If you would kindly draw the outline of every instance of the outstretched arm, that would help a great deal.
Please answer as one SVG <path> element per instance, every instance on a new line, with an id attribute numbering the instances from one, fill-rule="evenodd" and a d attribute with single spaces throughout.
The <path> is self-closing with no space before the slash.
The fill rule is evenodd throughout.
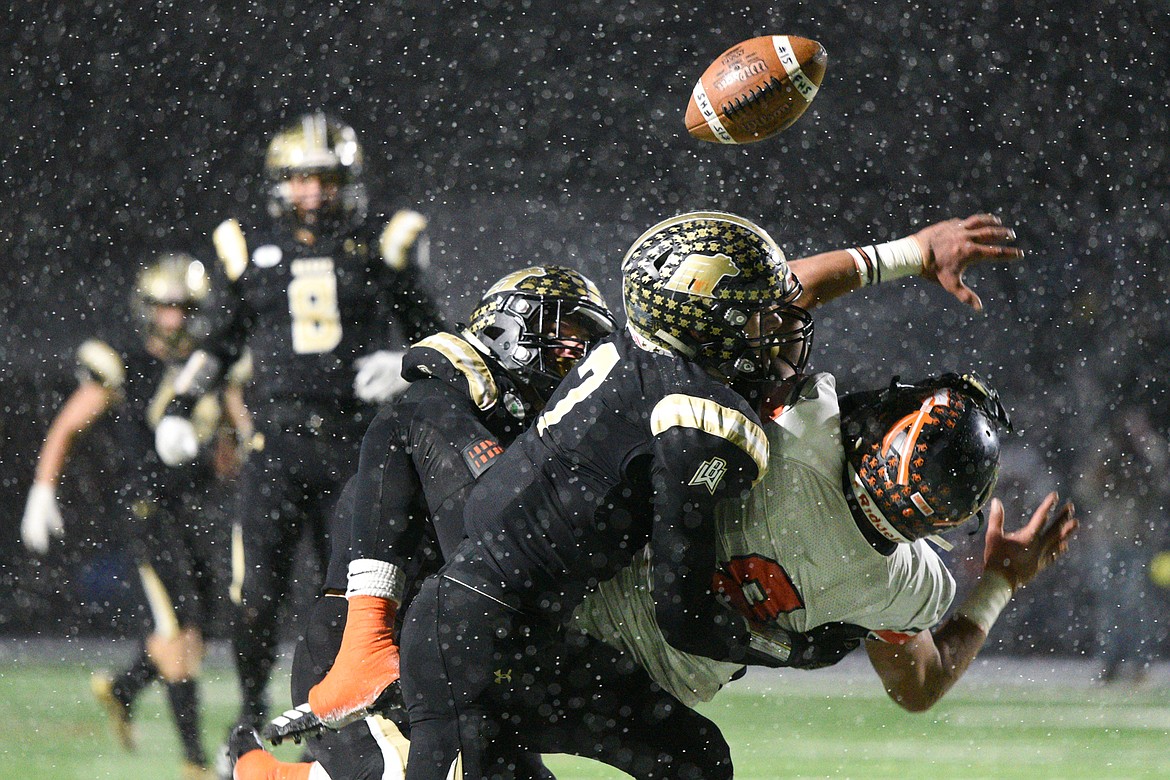
<path id="1" fill-rule="evenodd" d="M 79 385 L 70 396 L 51 423 L 38 457 L 35 482 L 56 487 L 76 436 L 90 428 L 93 424 L 111 405 L 115 395 L 113 390 L 95 381 L 86 381 Z"/>
<path id="2" fill-rule="evenodd" d="M 984 558 L 984 573 L 974 591 L 943 626 L 934 632 L 923 632 L 899 646 L 868 639 L 866 648 L 872 664 L 891 698 L 907 711 L 920 712 L 929 709 L 960 679 L 981 648 L 996 617 L 1015 591 L 1026 584 L 1067 550 L 1068 541 L 1078 525 L 1072 504 L 1067 502 L 1049 519 L 1058 497 L 1051 492 L 1038 507 L 1025 527 L 1018 531 L 1005 534 L 1003 529 L 1004 511 L 999 499 L 992 500 L 988 521 Z"/>
<path id="3" fill-rule="evenodd" d="M 864 286 L 899 277 L 916 274 L 934 282 L 977 311 L 983 310 L 980 298 L 963 282 L 963 274 L 968 267 L 978 262 L 1015 260 L 1023 257 L 1023 250 L 1005 244 L 1015 239 L 1015 231 L 1003 225 L 999 217 L 991 214 L 975 214 L 963 219 L 950 219 L 927 226 L 908 238 L 875 246 L 831 251 L 791 261 L 791 268 L 804 287 L 804 293 L 797 304 L 810 310 Z"/>

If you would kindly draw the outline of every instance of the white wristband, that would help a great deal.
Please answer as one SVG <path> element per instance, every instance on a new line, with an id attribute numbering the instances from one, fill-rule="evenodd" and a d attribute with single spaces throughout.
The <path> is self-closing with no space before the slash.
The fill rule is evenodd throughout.
<path id="1" fill-rule="evenodd" d="M 405 575 L 399 568 L 389 563 L 372 559 L 357 559 L 349 562 L 346 597 L 361 596 L 372 596 L 392 600 L 401 603 L 405 586 Z"/>
<path id="2" fill-rule="evenodd" d="M 992 626 L 1013 595 L 1012 586 L 1005 576 L 997 571 L 992 570 L 984 572 L 976 586 L 956 612 L 979 626 L 985 634 L 989 633 Z"/>
<path id="3" fill-rule="evenodd" d="M 912 236 L 877 245 L 847 249 L 853 258 L 863 287 L 920 273 L 924 266 L 924 258 L 919 244 Z"/>

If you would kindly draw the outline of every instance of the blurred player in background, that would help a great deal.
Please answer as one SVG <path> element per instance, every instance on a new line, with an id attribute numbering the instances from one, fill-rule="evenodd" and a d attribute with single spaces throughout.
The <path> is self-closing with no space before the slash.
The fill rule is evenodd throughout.
<path id="1" fill-rule="evenodd" d="M 434 572 L 464 538 L 463 507 L 467 494 L 505 448 L 539 413 L 558 382 L 594 342 L 613 331 L 615 322 L 595 285 L 575 270 L 557 266 L 535 266 L 505 275 L 484 293 L 461 334 L 439 333 L 417 343 L 405 354 L 403 375 L 412 384 L 396 401 L 379 412 L 364 439 L 358 473 L 343 493 L 353 516 L 339 513 L 324 596 L 316 605 L 293 661 L 293 702 L 316 701 L 316 685 L 343 651 L 349 653 L 357 679 L 343 679 L 342 691 L 362 690 L 369 698 L 349 708 L 364 713 L 389 684 L 377 676 L 386 666 L 397 670 L 396 619 L 424 573 Z M 398 730 L 379 717 L 367 717 L 311 742 L 314 756 L 332 780 L 392 776 L 386 765 L 404 767 L 407 747 Z M 252 730 L 236 732 L 236 780 L 317 777 L 309 764 L 281 764 L 260 749 Z M 386 647 L 355 647 L 349 624 L 371 624 L 384 628 Z M 279 716 L 267 730 L 278 735 L 312 713 L 305 707 Z M 519 757 L 522 777 L 551 777 L 537 755 Z"/>
<path id="2" fill-rule="evenodd" d="M 200 307 L 208 295 L 208 279 L 203 264 L 184 254 L 164 254 L 142 271 L 137 280 L 134 304 L 141 321 L 142 340 L 121 350 L 94 338 L 83 343 L 78 353 L 81 382 L 52 421 L 39 455 L 35 477 L 22 522 L 22 540 L 36 553 L 46 552 L 51 536 L 65 531 L 55 491 L 76 437 L 91 427 L 100 416 L 112 411 L 117 415 L 117 433 L 125 468 L 120 496 L 131 519 L 129 545 L 135 557 L 152 618 L 152 629 L 131 666 L 111 677 L 96 675 L 92 680 L 95 694 L 106 709 L 121 745 L 130 751 L 135 748 L 132 720 L 134 700 L 155 679 L 163 680 L 185 755 L 184 777 L 199 778 L 206 772 L 207 758 L 201 743 L 198 675 L 203 653 L 203 637 L 224 583 L 219 575 L 226 569 L 226 533 L 217 534 L 213 524 L 223 521 L 216 481 L 234 470 L 229 446 L 217 476 L 214 447 L 206 447 L 206 455 L 177 470 L 162 465 L 153 448 L 153 430 L 173 393 L 173 381 L 199 335 Z M 211 443 L 221 423 L 221 399 L 205 394 L 194 403 L 192 420 L 197 440 Z M 231 387 L 247 380 L 246 359 L 232 373 Z M 247 434 L 247 417 L 236 416 L 233 423 Z"/>
<path id="3" fill-rule="evenodd" d="M 937 535 L 971 520 L 990 498 L 999 470 L 999 432 L 1011 425 L 994 391 L 975 375 L 946 374 L 906 386 L 895 379 L 887 389 L 838 397 L 831 374 L 809 376 L 771 403 L 766 428 L 771 453 L 767 474 L 744 503 L 732 502 L 719 507 L 718 569 L 711 586 L 755 628 L 789 655 L 783 666 L 817 668 L 834 664 L 865 641 L 866 650 L 890 697 L 909 712 L 929 709 L 961 677 L 982 646 L 995 619 L 1013 594 L 1062 554 L 1077 523 L 1069 503 L 1048 523 L 1057 496 L 1050 493 L 1020 532 L 1004 534 L 1002 503 L 991 501 L 981 580 L 951 618 L 935 631 L 955 596 L 955 581 L 927 539 L 949 548 Z M 667 643 L 656 625 L 645 560 L 640 560 L 594 592 L 577 612 L 578 626 L 635 656 L 659 683 L 689 706 L 709 699 L 743 668 L 684 653 Z"/>
<path id="4" fill-rule="evenodd" d="M 1151 579 L 1151 563 L 1165 535 L 1164 512 L 1170 492 L 1163 477 L 1170 469 L 1170 445 L 1145 405 L 1109 410 L 1100 425 L 1096 447 L 1085 453 L 1085 465 L 1077 471 L 1085 476 L 1079 488 L 1084 501 L 1099 508 L 1100 522 L 1093 522 L 1090 535 L 1095 587 L 1094 618 L 1100 665 L 1099 678 L 1103 683 L 1142 683 L 1156 654 L 1156 617 L 1145 605 L 1148 599 L 1160 598 Z"/>
<path id="5" fill-rule="evenodd" d="M 226 367 L 247 348 L 253 356 L 254 380 L 248 390 L 248 406 L 253 410 L 259 446 L 241 473 L 233 548 L 232 599 L 241 607 L 232 636 L 242 699 L 239 722 L 257 726 L 266 712 L 265 691 L 276 655 L 279 608 L 298 575 L 293 566 L 298 539 L 307 534 L 323 571 L 328 554 L 327 522 L 345 481 L 354 471 L 362 435 L 380 404 L 402 390 L 401 354 L 386 345 L 411 343 L 443 328 L 437 304 L 423 288 L 426 219 L 414 211 L 399 211 L 385 224 L 368 220 L 362 152 L 353 129 L 321 113 L 305 114 L 271 139 L 264 164 L 271 187 L 268 222 L 249 227 L 232 218 L 218 226 L 213 237 L 219 262 L 213 275 L 210 333 L 179 375 L 176 395 L 156 433 L 156 447 L 166 463 L 182 463 L 198 450 L 190 415 L 194 399 L 221 382 Z"/>

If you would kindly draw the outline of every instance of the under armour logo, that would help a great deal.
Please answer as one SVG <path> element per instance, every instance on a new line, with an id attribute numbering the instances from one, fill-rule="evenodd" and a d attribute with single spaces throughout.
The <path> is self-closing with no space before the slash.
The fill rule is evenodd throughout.
<path id="1" fill-rule="evenodd" d="M 705 485 L 713 496 L 719 483 L 727 471 L 727 463 L 719 457 L 703 462 L 690 481 L 689 485 Z"/>
<path id="2" fill-rule="evenodd" d="M 495 684 L 512 683 L 512 669 L 502 670 L 498 669 L 494 671 Z"/>

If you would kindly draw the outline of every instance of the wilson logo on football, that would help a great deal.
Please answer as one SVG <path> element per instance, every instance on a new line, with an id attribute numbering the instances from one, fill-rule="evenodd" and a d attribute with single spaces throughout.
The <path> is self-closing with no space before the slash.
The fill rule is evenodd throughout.
<path id="1" fill-rule="evenodd" d="M 663 286 L 667 290 L 710 298 L 715 298 L 714 290 L 724 278 L 739 276 L 740 268 L 725 254 L 706 255 L 693 252 L 685 258 Z"/>

